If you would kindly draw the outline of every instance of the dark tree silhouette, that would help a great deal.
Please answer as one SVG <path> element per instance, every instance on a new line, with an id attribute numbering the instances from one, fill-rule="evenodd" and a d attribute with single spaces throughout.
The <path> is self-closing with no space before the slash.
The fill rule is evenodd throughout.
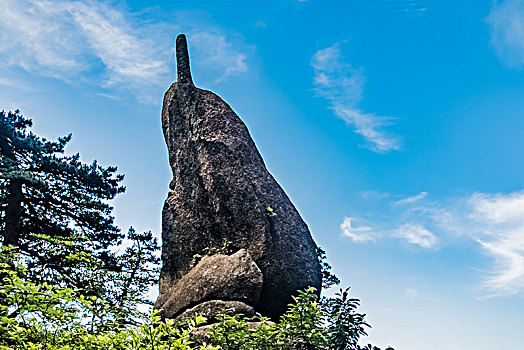
<path id="1" fill-rule="evenodd" d="M 13 112 L 0 112 L 0 234 L 3 247 L 14 246 L 27 269 L 26 278 L 36 283 L 46 282 L 71 288 L 88 295 L 93 295 L 110 300 L 109 304 L 119 308 L 132 307 L 152 282 L 156 282 L 156 264 L 158 260 L 154 253 L 159 247 L 150 232 L 140 234 L 131 228 L 127 236 L 129 242 L 124 253 L 117 255 L 114 248 L 120 244 L 125 237 L 114 223 L 112 207 L 107 203 L 126 189 L 121 185 L 124 175 L 118 174 L 115 166 L 102 167 L 95 161 L 89 165 L 82 163 L 78 154 L 68 156 L 64 154 L 64 148 L 71 139 L 70 135 L 50 141 L 40 137 L 28 130 L 32 125 L 32 121 L 24 118 L 17 109 Z"/>

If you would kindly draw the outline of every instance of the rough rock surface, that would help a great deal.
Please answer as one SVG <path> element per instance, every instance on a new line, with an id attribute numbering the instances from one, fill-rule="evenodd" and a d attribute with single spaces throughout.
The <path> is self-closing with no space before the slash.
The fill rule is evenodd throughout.
<path id="1" fill-rule="evenodd" d="M 196 315 L 201 314 L 205 315 L 209 324 L 215 321 L 218 314 L 224 310 L 227 310 L 229 314 L 241 314 L 250 317 L 255 315 L 254 307 L 247 305 L 245 302 L 235 301 L 211 300 L 202 303 L 192 308 L 185 311 L 174 319 L 176 322 L 180 322 L 188 318 Z"/>
<path id="2" fill-rule="evenodd" d="M 234 301 L 240 301 L 248 305 L 256 305 L 259 299 L 263 281 L 262 273 L 246 250 L 242 249 L 232 255 L 217 254 L 212 256 L 206 256 L 193 268 L 156 301 L 160 309 L 159 315 L 166 318 L 174 318 L 188 309 L 201 305 L 200 310 L 205 311 L 205 307 L 202 303 L 213 300 Z M 211 317 L 208 313 L 203 312 L 206 316 Z M 207 304 L 208 309 L 213 305 Z"/>
<path id="3" fill-rule="evenodd" d="M 162 115 L 163 130 L 168 148 L 173 177 L 162 214 L 163 240 L 162 257 L 163 265 L 160 278 L 160 295 L 155 307 L 162 308 L 169 300 L 181 298 L 190 291 L 177 287 L 179 295 L 172 291 L 192 269 L 191 263 L 195 254 L 202 254 L 206 248 L 221 247 L 225 239 L 230 242 L 233 250 L 245 248 L 263 273 L 263 285 L 259 300 L 254 306 L 256 311 L 265 316 L 276 318 L 284 313 L 297 290 L 312 286 L 321 291 L 321 271 L 316 254 L 316 246 L 305 223 L 283 190 L 267 170 L 261 157 L 244 124 L 227 103 L 211 92 L 196 88 L 191 77 L 185 36 L 181 35 L 177 39 L 177 61 L 178 79 L 165 94 Z"/>

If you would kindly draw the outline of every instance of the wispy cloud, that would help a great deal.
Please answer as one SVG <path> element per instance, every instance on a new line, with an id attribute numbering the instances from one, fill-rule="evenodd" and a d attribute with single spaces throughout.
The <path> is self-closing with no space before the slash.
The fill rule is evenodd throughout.
<path id="1" fill-rule="evenodd" d="M 394 204 L 396 205 L 400 205 L 412 203 L 424 198 L 427 196 L 427 192 L 420 192 L 420 193 L 414 196 L 404 198 L 395 202 Z"/>
<path id="2" fill-rule="evenodd" d="M 103 63 L 109 76 L 108 83 L 110 85 L 128 82 L 144 82 L 152 83 L 160 80 L 161 75 L 166 74 L 168 69 L 162 56 L 162 52 L 157 50 L 155 41 L 143 36 L 139 29 L 133 28 L 126 19 L 123 13 L 104 5 L 91 3 L 87 4 L 76 2 L 62 4 L 63 11 L 71 16 L 73 22 L 84 36 L 91 52 Z M 47 6 L 54 7 L 55 3 L 51 3 Z"/>
<path id="3" fill-rule="evenodd" d="M 471 242 L 493 259 L 494 264 L 492 269 L 486 272 L 485 278 L 482 284 L 484 297 L 511 295 L 524 292 L 524 190 L 506 194 L 474 193 L 470 195 L 444 199 L 440 201 L 429 200 L 427 192 L 395 201 L 395 196 L 375 198 L 383 202 L 381 206 L 381 215 L 371 214 L 383 218 L 380 220 L 367 220 L 370 226 L 366 227 L 370 232 L 376 232 L 375 237 L 396 237 L 423 248 L 444 248 L 449 245 Z"/>
<path id="4" fill-rule="evenodd" d="M 396 236 L 401 238 L 414 245 L 417 245 L 423 248 L 433 248 L 438 242 L 437 237 L 420 224 L 416 223 L 406 223 L 401 226 L 397 231 Z"/>
<path id="5" fill-rule="evenodd" d="M 418 289 L 409 288 L 404 290 L 404 292 L 406 296 L 413 299 L 417 299 L 425 301 L 431 301 L 436 302 L 440 301 L 440 298 L 429 297 L 421 294 Z"/>
<path id="6" fill-rule="evenodd" d="M 477 240 L 486 251 L 495 258 L 496 266 L 483 285 L 491 292 L 491 296 L 516 294 L 524 289 L 524 192 L 518 192 L 507 194 L 487 194 L 477 193 L 471 196 L 469 204 L 473 210 L 469 217 L 479 225 Z"/>
<path id="7" fill-rule="evenodd" d="M 396 15 L 417 16 L 432 14 L 432 13 L 437 14 L 444 10 L 456 10 L 466 6 L 468 2 L 452 2 L 445 0 L 368 0 L 347 0 L 364 9 L 379 12 L 391 13 Z"/>
<path id="8" fill-rule="evenodd" d="M 28 91 L 38 91 L 38 89 L 36 89 L 30 86 L 24 84 L 16 80 L 0 77 L 0 86 L 8 87 L 11 88 L 15 88 L 19 90 Z"/>
<path id="9" fill-rule="evenodd" d="M 418 291 L 414 289 L 408 288 L 410 289 L 406 289 L 405 292 L 406 296 L 410 297 L 411 298 L 417 298 L 418 296 Z"/>
<path id="10" fill-rule="evenodd" d="M 62 0 L 54 1 L 20 0 L 2 0 L 0 6 L 0 66 L 18 66 L 34 74 L 60 79 L 70 83 L 80 83 L 115 90 L 130 90 L 143 103 L 158 103 L 163 91 L 174 77 L 172 58 L 174 37 L 183 24 L 153 23 L 145 21 L 121 8 L 106 2 Z M 233 47 L 224 34 L 211 28 L 208 32 L 202 30 L 195 34 L 193 46 L 205 45 L 204 53 L 214 56 L 202 65 L 208 74 L 214 74 L 221 79 L 247 72 L 246 55 Z M 189 24 L 183 28 L 192 28 Z"/>
<path id="11" fill-rule="evenodd" d="M 164 58 L 168 56 L 168 52 L 162 52 L 164 48 L 156 46 L 154 41 L 141 35 L 141 28 L 134 27 L 128 21 L 124 13 L 103 3 L 95 2 L 65 1 L 18 1 L 6 0 L 2 2 L 0 14 L 0 28 L 2 32 L 0 39 L 4 57 L 8 64 L 18 66 L 34 74 L 53 77 L 70 82 L 79 80 L 85 83 L 98 84 L 107 87 L 118 85 L 134 91 L 141 100 L 148 99 L 147 90 L 165 84 L 165 77 L 169 71 Z"/>
<path id="12" fill-rule="evenodd" d="M 365 112 L 359 109 L 358 105 L 362 98 L 364 80 L 363 69 L 356 69 L 346 62 L 342 56 L 340 47 L 340 43 L 335 43 L 333 46 L 317 51 L 310 62 L 314 70 L 314 84 L 316 92 L 321 96 L 329 100 L 331 104 L 331 108 L 337 116 L 354 128 L 355 132 L 363 136 L 369 143 L 369 147 L 376 152 L 386 152 L 400 149 L 400 140 L 396 137 L 387 133 L 383 130 L 386 125 L 390 124 L 393 118 Z"/>
<path id="13" fill-rule="evenodd" d="M 520 0 L 507 0 L 500 3 L 494 2 L 491 12 L 487 18 L 487 22 L 490 26 L 491 34 L 491 41 L 494 48 L 501 59 L 507 64 L 511 66 L 524 66 L 524 2 Z"/>
<path id="14" fill-rule="evenodd" d="M 365 226 L 354 227 L 352 223 L 354 220 L 354 218 L 346 217 L 343 222 L 340 226 L 343 235 L 350 238 L 353 242 L 358 243 L 366 243 L 375 240 L 375 235 L 372 230 L 371 227 Z"/>
<path id="15" fill-rule="evenodd" d="M 17 65 L 29 71 L 37 71 L 42 74 L 58 76 L 68 72 L 82 70 L 87 68 L 87 63 L 82 58 L 82 51 L 78 46 L 75 34 L 76 30 L 70 20 L 56 20 L 64 11 L 60 9 L 62 3 L 57 3 L 57 9 L 52 9 L 50 2 L 5 0 L 0 3 L 0 39 L 1 43 L 0 48 L 3 52 L 2 60 L 12 65 Z"/>
<path id="16" fill-rule="evenodd" d="M 215 72 L 215 76 L 208 78 L 213 82 L 218 83 L 226 79 L 231 76 L 239 75 L 248 71 L 248 66 L 246 62 L 247 58 L 246 54 L 235 49 L 223 34 L 216 32 L 207 32 L 198 30 L 190 33 L 191 43 L 191 47 L 195 49 L 192 57 L 196 57 L 193 64 L 207 71 Z M 219 71 L 215 70 L 216 67 L 224 67 Z"/>

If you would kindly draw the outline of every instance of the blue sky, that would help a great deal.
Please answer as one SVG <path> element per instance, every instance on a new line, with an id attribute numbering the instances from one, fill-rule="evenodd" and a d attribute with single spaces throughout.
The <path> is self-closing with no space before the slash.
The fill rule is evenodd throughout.
<path id="1" fill-rule="evenodd" d="M 86 163 L 97 158 L 101 164 L 116 165 L 126 176 L 127 192 L 114 202 L 116 220 L 124 230 L 130 226 L 160 234 L 160 214 L 171 176 L 159 119 L 163 93 L 175 79 L 173 43 L 177 33 L 184 32 L 188 37 L 194 82 L 200 87 L 210 89 L 226 100 L 246 123 L 268 167 L 296 205 L 345 286 L 351 285 L 372 325 L 368 341 L 405 350 L 521 349 L 524 342 L 524 185 L 524 114 L 524 2 L 515 0 L 495 1 L 394 0 L 302 1 L 64 1 L 0 0 L 0 109 L 19 109 L 34 121 L 34 132 L 52 139 L 73 132 L 68 152 L 79 152 Z"/>

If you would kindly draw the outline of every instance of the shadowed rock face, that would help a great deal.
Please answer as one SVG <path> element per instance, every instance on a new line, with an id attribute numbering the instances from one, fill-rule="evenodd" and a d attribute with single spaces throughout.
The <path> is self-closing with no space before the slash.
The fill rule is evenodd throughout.
<path id="1" fill-rule="evenodd" d="M 265 316 L 276 318 L 284 313 L 297 290 L 312 286 L 321 291 L 321 272 L 316 253 L 316 247 L 306 225 L 285 193 L 267 170 L 262 159 L 243 122 L 221 98 L 211 92 L 196 88 L 192 83 L 185 36 L 181 35 L 177 39 L 177 59 L 178 79 L 165 94 L 162 115 L 163 130 L 168 148 L 173 177 L 162 214 L 163 238 L 162 258 L 163 264 L 160 279 L 160 294 L 154 308 L 161 309 L 166 305 L 172 305 L 172 299 L 182 298 L 176 293 L 192 293 L 191 289 L 182 291 L 175 286 L 193 267 L 194 254 L 202 255 L 206 248 L 223 246 L 224 239 L 230 242 L 232 251 L 244 249 L 261 271 L 263 278 L 262 286 L 258 300 L 249 300 L 255 310 Z M 185 310 L 173 310 L 168 317 L 175 317 Z M 237 299 L 225 296 L 223 300 L 232 301 Z M 187 307 L 195 307 L 196 302 Z"/>

